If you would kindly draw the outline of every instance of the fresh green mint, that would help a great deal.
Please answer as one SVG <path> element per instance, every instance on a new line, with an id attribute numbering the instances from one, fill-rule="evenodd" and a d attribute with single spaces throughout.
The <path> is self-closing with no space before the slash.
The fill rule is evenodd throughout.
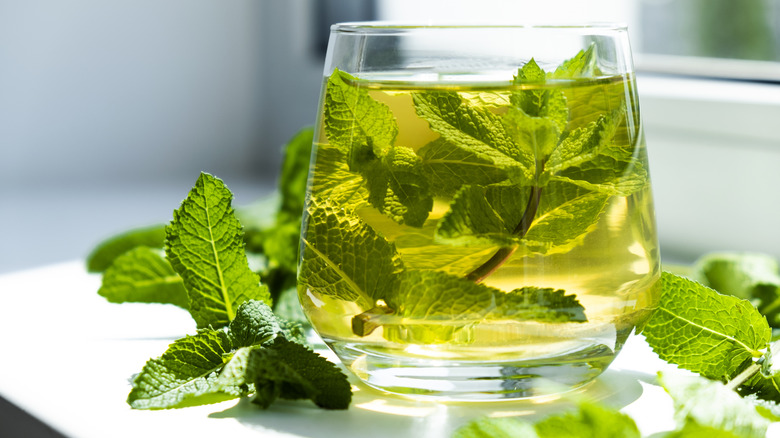
<path id="1" fill-rule="evenodd" d="M 165 225 L 154 225 L 130 230 L 129 230 L 105 240 L 95 247 L 87 257 L 86 263 L 88 272 L 97 273 L 103 272 L 112 265 L 116 258 L 135 247 L 144 246 L 152 248 L 162 248 L 165 237 Z"/>
<path id="2" fill-rule="evenodd" d="M 510 438 L 518 437 L 541 438 L 639 438 L 640 434 L 634 421 L 629 416 L 608 408 L 592 403 L 581 403 L 577 410 L 549 416 L 535 423 L 511 417 L 485 418 L 472 421 L 456 430 L 452 438 Z"/>
<path id="3" fill-rule="evenodd" d="M 240 304 L 250 299 L 259 300 L 271 305 L 271 298 L 267 288 L 261 284 L 258 276 L 249 269 L 244 248 L 242 228 L 231 207 L 232 195 L 223 182 L 204 173 L 198 179 L 194 187 L 179 209 L 174 211 L 174 219 L 166 229 L 166 256 L 176 272 L 182 277 L 189 296 L 189 309 L 199 328 L 225 326 L 233 319 Z"/>
<path id="4" fill-rule="evenodd" d="M 102 285 L 97 293 L 113 303 L 132 302 L 163 303 L 172 304 L 185 309 L 189 308 L 189 299 L 182 279 L 173 269 L 162 253 L 161 249 L 138 246 L 118 256 L 105 271 L 102 280 Z"/>
<path id="5" fill-rule="evenodd" d="M 105 272 L 100 293 L 113 302 L 132 301 L 170 303 L 188 309 L 199 326 L 197 334 L 177 340 L 159 357 L 150 360 L 133 380 L 127 402 L 135 409 L 167 409 L 213 403 L 254 394 L 254 400 L 266 408 L 277 397 L 293 399 L 307 398 L 326 409 L 346 409 L 351 401 L 351 389 L 346 377 L 338 368 L 305 346 L 301 327 L 277 317 L 269 306 L 271 299 L 267 289 L 249 267 L 242 228 L 231 205 L 232 194 L 219 179 L 203 172 L 180 208 L 174 212 L 174 219 L 166 229 L 165 258 L 160 249 L 137 246 L 114 258 Z M 278 215 L 293 218 L 295 205 L 287 204 L 286 211 Z"/>
<path id="6" fill-rule="evenodd" d="M 328 80 L 325 101 L 324 123 L 329 142 L 348 158 L 349 170 L 362 175 L 369 193 L 368 200 L 372 205 L 398 222 L 421 227 L 432 208 L 433 200 L 429 187 L 424 177 L 420 158 L 411 150 L 402 146 L 394 147 L 398 126 L 392 113 L 386 105 L 371 98 L 367 90 L 351 84 L 355 79 L 337 69 Z"/>

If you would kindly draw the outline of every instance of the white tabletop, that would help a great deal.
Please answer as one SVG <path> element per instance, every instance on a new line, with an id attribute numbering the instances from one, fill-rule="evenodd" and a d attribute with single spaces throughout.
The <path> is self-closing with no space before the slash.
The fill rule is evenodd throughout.
<path id="1" fill-rule="evenodd" d="M 125 402 L 130 389 L 129 378 L 140 370 L 148 359 L 159 356 L 173 340 L 196 331 L 188 312 L 172 306 L 145 304 L 111 304 L 96 294 L 101 277 L 84 272 L 83 262 L 77 261 L 0 276 L 0 358 L 0 395 L 67 437 L 82 438 L 176 436 L 199 437 L 227 436 L 232 438 L 265 436 L 272 437 L 448 437 L 458 427 L 473 419 L 485 416 L 522 416 L 533 420 L 572 406 L 567 400 L 472 403 L 438 403 L 408 400 L 384 395 L 354 381 L 353 403 L 347 411 L 325 411 L 307 401 L 278 401 L 267 410 L 262 410 L 245 400 L 175 410 L 149 411 L 132 410 Z M 611 367 L 601 377 L 580 391 L 584 396 L 620 409 L 634 418 L 643 436 L 674 428 L 672 401 L 655 382 L 656 371 L 675 369 L 657 358 L 641 337 L 632 337 Z"/>

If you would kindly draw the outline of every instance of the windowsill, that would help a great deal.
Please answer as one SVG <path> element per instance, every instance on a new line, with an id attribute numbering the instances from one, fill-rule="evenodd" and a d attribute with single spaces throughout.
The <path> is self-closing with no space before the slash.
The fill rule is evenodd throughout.
<path id="1" fill-rule="evenodd" d="M 775 126 L 780 118 L 780 85 L 721 80 L 667 77 L 639 74 L 637 79 L 645 134 L 648 145 L 662 252 L 666 258 L 678 261 L 690 261 L 703 253 L 713 251 L 761 251 L 780 257 L 780 229 L 776 223 L 780 213 L 780 172 L 776 171 L 780 160 L 780 130 Z"/>

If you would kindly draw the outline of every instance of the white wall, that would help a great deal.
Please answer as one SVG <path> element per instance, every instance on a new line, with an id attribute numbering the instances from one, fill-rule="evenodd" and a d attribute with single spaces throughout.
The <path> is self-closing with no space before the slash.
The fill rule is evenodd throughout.
<path id="1" fill-rule="evenodd" d="M 248 172 L 260 163 L 263 136 L 260 127 L 263 116 L 263 47 L 261 37 L 262 3 L 253 0 L 217 1 L 195 0 L 68 0 L 0 0 L 0 188 L 11 184 L 74 181 L 100 182 L 192 176 L 202 169 L 222 174 Z"/>

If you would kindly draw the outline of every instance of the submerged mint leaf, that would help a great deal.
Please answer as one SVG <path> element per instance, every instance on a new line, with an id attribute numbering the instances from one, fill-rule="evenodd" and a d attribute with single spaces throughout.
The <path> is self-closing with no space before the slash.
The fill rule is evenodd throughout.
<path id="1" fill-rule="evenodd" d="M 218 374 L 232 349 L 232 345 L 226 333 L 219 330 L 203 329 L 193 336 L 188 336 L 174 342 L 161 357 L 149 360 L 141 371 L 132 381 L 133 388 L 126 401 L 135 409 L 159 409 L 178 408 L 219 402 L 239 397 L 243 394 L 241 388 L 222 385 L 217 389 Z"/>
<path id="2" fill-rule="evenodd" d="M 380 156 L 393 144 L 398 133 L 398 128 L 394 117 L 388 106 L 371 98 L 366 89 L 360 87 L 357 80 L 349 74 L 335 70 L 328 79 L 325 98 L 324 117 L 325 131 L 331 144 L 337 146 L 347 153 L 355 148 L 366 147 L 372 150 L 375 155 Z"/>
<path id="3" fill-rule="evenodd" d="M 491 243 L 501 246 L 520 245 L 520 249 L 527 252 L 544 254 L 565 251 L 580 243 L 586 234 L 593 229 L 606 205 L 607 196 L 580 188 L 573 184 L 551 183 L 543 189 L 537 212 L 528 231 L 523 237 L 515 233 L 529 203 L 530 189 L 522 187 L 503 185 L 494 185 L 486 187 L 468 186 L 460 190 L 453 200 L 450 211 L 444 215 L 436 231 L 436 240 L 450 244 L 469 245 L 481 243 Z"/>
<path id="4" fill-rule="evenodd" d="M 393 312 L 389 317 L 377 316 L 376 325 L 385 325 L 385 335 L 397 340 L 431 343 L 448 342 L 460 330 L 474 324 L 487 321 L 522 322 L 526 321 L 547 322 L 587 322 L 583 307 L 573 295 L 566 295 L 564 291 L 547 288 L 527 287 L 507 292 L 437 271 L 406 270 L 400 275 L 401 279 L 397 292 L 387 297 L 385 301 Z M 390 324 L 383 324 L 386 319 Z"/>
<path id="5" fill-rule="evenodd" d="M 399 146 L 389 148 L 385 156 L 364 165 L 360 170 L 366 181 L 366 186 L 369 192 L 369 202 L 379 210 L 398 223 L 418 227 L 423 225 L 433 205 L 433 200 L 427 180 L 424 176 L 420 157 L 416 155 L 412 149 Z"/>
<path id="6" fill-rule="evenodd" d="M 760 313 L 764 315 L 771 326 L 776 328 L 780 327 L 780 265 L 774 257 L 762 254 L 752 253 L 713 253 L 700 258 L 695 264 L 692 275 L 697 280 L 719 292 L 750 300 L 757 308 Z"/>
<path id="7" fill-rule="evenodd" d="M 558 90 L 537 88 L 533 89 L 518 89 L 511 94 L 510 101 L 514 108 L 528 116 L 534 118 L 547 120 L 559 135 L 564 131 L 568 123 L 569 113 L 564 93 Z M 528 84 L 538 84 L 545 83 L 547 79 L 545 73 L 532 58 L 528 63 L 519 69 L 513 81 L 513 85 L 520 86 Z"/>
<path id="8" fill-rule="evenodd" d="M 533 155 L 515 145 L 504 127 L 501 117 L 485 109 L 470 105 L 454 92 L 427 92 L 414 94 L 413 98 L 417 114 L 429 123 L 430 128 L 453 146 L 461 149 L 463 153 L 473 155 L 477 160 L 489 162 L 506 172 L 512 180 L 518 183 L 530 181 L 534 177 L 535 161 Z"/>
<path id="9" fill-rule="evenodd" d="M 747 301 L 731 296 L 722 295 L 711 289 L 688 279 L 664 271 L 661 281 L 663 285 L 659 305 L 646 325 L 643 332 L 649 344 L 662 359 L 711 379 L 726 381 L 733 377 L 755 358 L 761 357 L 771 337 L 771 330 L 763 316 Z"/>
<path id="10" fill-rule="evenodd" d="M 509 178 L 502 168 L 491 161 L 452 144 L 442 138 L 438 138 L 422 147 L 418 152 L 422 162 L 422 173 L 429 182 L 430 189 L 433 194 L 449 197 L 453 196 L 461 187 L 467 184 L 474 185 L 488 185 L 501 182 Z"/>
<path id="11" fill-rule="evenodd" d="M 86 262 L 88 272 L 103 272 L 121 255 L 130 250 L 137 247 L 142 246 L 153 248 L 162 248 L 164 244 L 165 234 L 165 225 L 154 225 L 147 227 L 133 229 L 108 238 L 97 245 L 88 256 Z"/>
<path id="12" fill-rule="evenodd" d="M 664 388 L 673 398 L 676 412 L 675 416 L 679 424 L 683 424 L 683 429 L 695 430 L 701 428 L 718 430 L 733 433 L 735 437 L 754 438 L 761 438 L 765 436 L 770 421 L 757 411 L 756 406 L 719 382 L 714 382 L 698 376 L 683 375 L 675 373 L 659 373 L 659 381 Z"/>
<path id="13" fill-rule="evenodd" d="M 623 413 L 591 403 L 582 403 L 577 411 L 551 416 L 536 423 L 535 428 L 539 438 L 557 438 L 561 437 L 580 438 L 640 438 L 640 433 L 633 419 Z"/>
<path id="14" fill-rule="evenodd" d="M 260 349 L 250 351 L 247 372 L 253 378 L 256 392 L 252 402 L 266 408 L 277 398 L 292 399 L 311 399 L 317 406 L 327 409 L 347 409 L 352 398 L 351 388 L 346 376 L 332 363 L 303 345 L 291 342 L 283 338 L 276 338 L 273 342 Z"/>
<path id="15" fill-rule="evenodd" d="M 235 316 L 236 310 L 241 303 L 251 299 L 260 300 L 270 304 L 271 300 L 267 287 L 260 285 L 258 276 L 249 269 L 244 249 L 242 229 L 231 206 L 232 195 L 222 181 L 210 175 L 202 173 L 192 190 L 179 209 L 174 211 L 174 219 L 166 229 L 166 254 L 175 271 L 183 278 L 190 299 L 190 312 L 199 327 L 221 327 L 227 325 Z"/>
<path id="16" fill-rule="evenodd" d="M 550 76 L 553 79 L 573 79 L 583 77 L 590 78 L 600 76 L 600 71 L 597 64 L 597 53 L 596 44 L 592 43 L 587 49 L 582 50 L 572 58 L 561 63 Z"/>
<path id="17" fill-rule="evenodd" d="M 161 250 L 140 246 L 120 255 L 104 273 L 101 286 L 97 293 L 113 303 L 134 302 L 173 304 L 187 310 L 189 300 L 181 278 L 162 255 Z"/>
<path id="18" fill-rule="evenodd" d="M 359 173 L 351 172 L 347 163 L 346 154 L 338 148 L 330 145 L 318 144 L 316 151 L 317 156 L 316 165 L 313 171 L 311 192 L 315 193 L 324 198 L 331 199 L 334 204 L 354 208 L 367 201 L 368 193 L 364 185 L 364 179 Z"/>
<path id="19" fill-rule="evenodd" d="M 376 301 L 387 296 L 395 289 L 398 279 L 398 274 L 402 269 L 401 260 L 394 246 L 357 217 L 336 206 L 328 200 L 311 199 L 308 208 L 308 215 L 304 219 L 302 243 L 302 260 L 299 272 L 299 288 L 308 288 L 319 294 L 335 297 L 354 302 L 367 309 L 373 307 Z"/>
<path id="20" fill-rule="evenodd" d="M 457 429 L 451 438 L 539 438 L 535 430 L 533 424 L 511 417 L 500 417 L 490 418 L 486 417 L 471 421 Z"/>

